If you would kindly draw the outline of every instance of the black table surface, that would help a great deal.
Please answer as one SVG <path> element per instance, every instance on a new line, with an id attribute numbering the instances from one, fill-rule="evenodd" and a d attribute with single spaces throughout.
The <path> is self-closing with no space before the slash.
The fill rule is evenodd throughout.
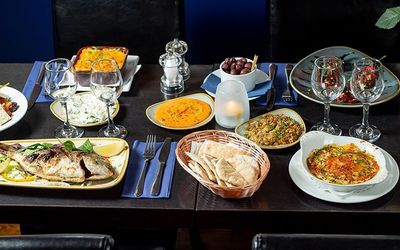
<path id="1" fill-rule="evenodd" d="M 298 145 L 287 149 L 266 151 L 271 163 L 271 168 L 267 178 L 253 197 L 237 200 L 227 200 L 220 198 L 199 184 L 177 164 L 170 199 L 129 199 L 120 197 L 123 182 L 113 188 L 100 191 L 67 191 L 0 187 L 0 222 L 45 221 L 51 222 L 52 218 L 48 218 L 47 213 L 62 213 L 60 220 L 66 223 L 77 215 L 84 215 L 86 221 L 96 221 L 98 216 L 110 216 L 108 223 L 134 224 L 140 226 L 180 227 L 219 228 L 248 227 L 259 228 L 265 231 L 288 231 L 299 232 L 314 231 L 321 232 L 341 228 L 340 232 L 397 233 L 397 229 L 389 231 L 391 225 L 396 225 L 400 218 L 400 197 L 397 184 L 393 190 L 384 196 L 372 201 L 355 204 L 342 204 L 323 201 L 304 193 L 292 181 L 288 172 L 288 164 L 294 153 L 300 149 Z M 157 127 L 146 118 L 145 110 L 150 104 L 166 99 L 159 91 L 159 81 L 162 71 L 160 65 L 144 65 L 135 77 L 131 90 L 120 97 L 121 110 L 115 119 L 116 123 L 124 125 L 130 131 L 127 140 L 131 145 L 135 139 L 144 140 L 147 134 L 155 134 L 162 139 L 170 135 L 176 141 L 192 131 L 207 129 L 223 129 L 216 124 L 214 120 L 202 127 L 194 130 L 180 131 L 169 130 Z M 39 138 L 53 138 L 53 130 L 62 123 L 52 115 L 49 109 L 49 102 L 34 105 L 19 123 L 0 133 L 0 140 Z M 388 102 L 370 108 L 370 122 L 381 128 L 382 136 L 376 143 L 394 157 L 399 163 L 400 155 L 400 101 L 398 97 Z M 10 81 L 15 89 L 22 90 L 32 66 L 31 64 L 0 64 L 0 82 Z M 341 126 L 344 135 L 348 135 L 348 128 L 361 121 L 362 108 L 331 108 L 331 120 Z M 305 120 L 307 128 L 322 120 L 323 106 L 300 97 L 298 107 L 293 107 Z M 203 92 L 199 87 L 205 76 L 212 71 L 212 65 L 191 65 L 191 78 L 186 82 L 184 94 Z M 251 102 L 251 117 L 265 112 L 262 107 L 257 107 Z M 95 136 L 99 127 L 85 129 L 85 137 Z M 400 74 L 400 64 L 386 65 L 396 74 Z M 327 223 L 335 227 L 326 227 Z"/>

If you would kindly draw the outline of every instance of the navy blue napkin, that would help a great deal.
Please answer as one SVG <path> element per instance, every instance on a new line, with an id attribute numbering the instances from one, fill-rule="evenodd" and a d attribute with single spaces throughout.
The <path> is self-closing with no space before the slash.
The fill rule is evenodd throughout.
<path id="1" fill-rule="evenodd" d="M 279 106 L 286 106 L 288 107 L 293 106 L 297 106 L 298 104 L 298 93 L 291 88 L 291 93 L 293 98 L 293 102 L 286 102 L 282 100 L 282 95 L 287 85 L 285 71 L 285 67 L 286 63 L 275 63 L 277 66 L 277 70 L 276 74 L 275 79 L 273 82 L 274 86 L 276 90 L 276 96 L 275 100 L 274 105 Z M 256 105 L 260 105 L 261 106 L 266 105 L 266 98 L 265 94 L 259 98 L 256 99 Z M 270 63 L 266 63 L 267 65 Z M 271 87 L 270 85 L 269 88 Z"/>
<path id="2" fill-rule="evenodd" d="M 215 74 L 211 73 L 204 83 L 200 87 L 214 94 L 216 93 L 216 90 L 218 85 L 221 81 L 220 77 L 216 76 Z M 271 86 L 271 81 L 267 81 L 262 83 L 256 84 L 256 85 L 254 89 L 248 92 L 248 98 L 260 96 L 266 93 L 266 92 Z M 260 69 L 260 70 L 264 72 L 268 72 L 268 64 L 261 64 Z"/>
<path id="3" fill-rule="evenodd" d="M 135 198 L 169 198 L 170 196 L 171 189 L 176 158 L 175 151 L 177 143 L 172 141 L 169 154 L 164 170 L 161 185 L 161 189 L 159 195 L 155 196 L 151 195 L 151 186 L 156 177 L 158 169 L 158 157 L 161 150 L 162 143 L 156 143 L 157 150 L 155 156 L 149 163 L 146 175 L 145 180 L 144 188 L 142 196 L 138 197 L 134 196 L 135 189 L 140 177 L 140 174 L 143 168 L 144 159 L 143 154 L 145 146 L 145 142 L 141 142 L 136 139 L 133 144 L 130 158 L 130 162 L 129 162 L 124 185 L 122 193 L 122 197 Z"/>
<path id="4" fill-rule="evenodd" d="M 41 65 L 46 62 L 40 61 L 35 61 L 35 62 L 29 75 L 22 92 L 27 99 L 29 100 L 36 80 L 40 70 L 41 66 Z M 43 79 L 42 81 L 42 86 L 41 91 L 38 97 L 35 102 L 39 103 L 48 102 L 53 102 L 53 99 L 45 94 L 44 81 Z"/>

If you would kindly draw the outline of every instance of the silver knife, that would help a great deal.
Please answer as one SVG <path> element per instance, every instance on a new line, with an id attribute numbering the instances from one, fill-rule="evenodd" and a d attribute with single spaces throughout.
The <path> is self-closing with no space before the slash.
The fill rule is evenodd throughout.
<path id="1" fill-rule="evenodd" d="M 39 73 L 35 81 L 33 89 L 29 98 L 28 105 L 28 110 L 32 108 L 36 101 L 40 93 L 41 89 L 41 83 L 44 75 L 45 67 L 45 63 L 43 62 L 40 68 Z"/>
<path id="2" fill-rule="evenodd" d="M 266 96 L 266 110 L 268 111 L 272 109 L 274 105 L 276 95 L 276 91 L 274 87 L 274 81 L 276 73 L 277 66 L 273 63 L 272 62 L 269 66 L 269 72 L 271 84 L 271 88 L 268 92 Z"/>
<path id="3" fill-rule="evenodd" d="M 159 194 L 160 190 L 161 182 L 165 166 L 169 154 L 171 142 L 172 139 L 169 137 L 167 137 L 163 143 L 163 144 L 161 148 L 160 153 L 158 158 L 159 164 L 158 172 L 157 173 L 156 178 L 153 182 L 151 192 L 152 195 L 155 196 Z"/>

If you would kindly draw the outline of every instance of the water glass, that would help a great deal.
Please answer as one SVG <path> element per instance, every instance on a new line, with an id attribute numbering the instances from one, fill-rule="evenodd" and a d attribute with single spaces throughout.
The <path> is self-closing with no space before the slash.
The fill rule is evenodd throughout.
<path id="1" fill-rule="evenodd" d="M 354 67 L 350 81 L 350 88 L 352 93 L 363 105 L 363 116 L 361 124 L 357 124 L 350 128 L 349 132 L 350 136 L 362 139 L 371 142 L 377 141 L 381 135 L 380 130 L 375 126 L 369 124 L 368 115 L 369 117 L 369 108 L 371 103 L 380 97 L 384 89 L 383 71 L 381 62 L 378 60 L 370 58 L 361 58 L 354 63 Z"/>
<path id="2" fill-rule="evenodd" d="M 314 94 L 322 100 L 324 104 L 324 118 L 322 123 L 318 123 L 311 127 L 311 130 L 322 131 L 334 135 L 341 135 L 342 131 L 339 126 L 330 122 L 329 111 L 330 113 L 330 103 L 338 97 L 343 92 L 345 85 L 345 78 L 343 68 L 343 61 L 337 57 L 331 56 L 321 56 L 314 61 L 314 63 L 311 78 L 311 84 Z"/>
<path id="3" fill-rule="evenodd" d="M 63 58 L 58 58 L 50 61 L 45 64 L 45 72 L 44 76 L 45 90 L 48 95 L 54 99 L 59 101 L 64 108 L 65 112 L 65 119 L 64 124 L 56 128 L 54 132 L 55 138 L 77 138 L 82 136 L 84 132 L 84 129 L 73 126 L 69 123 L 68 115 L 67 102 L 76 92 L 77 84 L 75 71 L 74 71 L 70 60 Z"/>
<path id="4" fill-rule="evenodd" d="M 120 125 L 115 125 L 112 118 L 110 108 L 114 104 L 121 94 L 123 89 L 123 81 L 121 73 L 116 62 L 112 59 L 101 59 L 96 61 L 91 65 L 90 82 L 90 86 L 91 90 L 96 97 L 100 100 L 105 103 L 107 107 L 108 121 L 108 125 L 102 128 L 98 132 L 99 137 L 110 137 L 125 138 L 128 132 L 127 132 L 126 128 Z"/>

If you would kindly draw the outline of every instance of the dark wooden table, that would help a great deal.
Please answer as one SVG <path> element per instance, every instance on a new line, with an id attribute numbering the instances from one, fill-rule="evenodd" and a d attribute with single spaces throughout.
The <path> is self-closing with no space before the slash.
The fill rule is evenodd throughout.
<path id="1" fill-rule="evenodd" d="M 138 227 L 169 227 L 173 228 L 193 226 L 194 220 L 195 202 L 198 183 L 177 164 L 175 171 L 170 199 L 137 199 L 121 198 L 121 193 L 123 182 L 113 188 L 105 190 L 79 191 L 51 190 L 0 187 L 0 223 L 76 223 L 77 218 L 84 218 L 85 223 L 107 223 L 113 225 L 134 225 Z M 120 97 L 120 111 L 115 120 L 119 124 L 123 124 L 129 131 L 127 140 L 131 146 L 135 139 L 145 140 L 147 134 L 156 134 L 160 141 L 171 135 L 174 140 L 178 140 L 188 131 L 180 132 L 174 132 L 157 127 L 148 120 L 145 114 L 145 109 L 150 105 L 165 98 L 160 91 L 160 79 L 162 72 L 160 65 L 145 65 L 135 77 L 131 90 Z M 28 111 L 22 120 L 7 130 L 0 132 L 0 140 L 26 139 L 33 138 L 54 138 L 53 133 L 54 129 L 61 124 L 61 121 L 54 117 L 49 108 L 49 103 L 36 103 L 32 109 Z M 32 64 L 0 64 L 0 81 L 11 82 L 13 87 L 22 91 L 24 85 L 31 69 Z M 195 66 L 191 81 L 189 81 L 187 91 L 200 91 L 194 87 L 203 74 L 199 74 Z M 84 137 L 96 137 L 99 127 L 85 128 Z M 47 216 L 55 213 L 60 214 L 56 221 L 53 216 Z M 201 72 L 206 72 L 203 67 L 199 67 Z M 98 218 L 107 218 L 100 222 Z"/>
<path id="2" fill-rule="evenodd" d="M 316 199 L 301 191 L 292 181 L 288 172 L 288 163 L 294 153 L 299 149 L 298 145 L 288 149 L 273 151 L 266 151 L 271 163 L 271 169 L 265 181 L 253 197 L 239 200 L 225 200 L 215 195 L 199 184 L 178 165 L 176 166 L 171 199 L 126 199 L 120 197 L 122 184 L 112 189 L 101 191 L 66 191 L 0 187 L 0 222 L 25 222 L 27 218 L 31 222 L 52 222 L 47 214 L 59 213 L 64 215 L 58 219 L 66 223 L 78 215 L 84 215 L 86 221 L 98 223 L 97 216 L 108 216 L 110 223 L 134 224 L 138 226 L 169 227 L 226 228 L 250 228 L 265 232 L 333 232 L 384 233 L 399 234 L 397 225 L 400 220 L 400 197 L 397 186 L 388 194 L 373 201 L 357 204 L 337 204 Z M 114 122 L 125 125 L 129 132 L 128 140 L 130 144 L 136 139 L 143 140 L 147 134 L 156 134 L 160 139 L 171 135 L 175 141 L 192 131 L 173 131 L 160 128 L 151 123 L 146 117 L 145 108 L 165 98 L 159 91 L 159 80 L 162 73 L 160 65 L 144 65 L 135 77 L 133 87 L 129 93 L 124 93 L 120 98 L 121 110 Z M 400 159 L 400 101 L 398 97 L 386 103 L 370 108 L 370 122 L 380 127 L 383 136 L 375 143 L 391 154 L 398 163 Z M 0 133 L 0 140 L 53 137 L 53 130 L 61 123 L 50 112 L 48 103 L 35 105 L 18 124 Z M 32 65 L 28 64 L 0 64 L 0 76 L 1 82 L 11 81 L 13 87 L 22 90 Z M 351 126 L 361 121 L 362 109 L 331 108 L 331 119 L 343 129 L 345 136 Z M 300 97 L 299 106 L 293 108 L 304 118 L 308 128 L 313 124 L 322 120 L 323 106 Z M 185 94 L 201 92 L 199 86 L 206 75 L 212 71 L 212 65 L 191 66 L 191 77 L 186 84 Z M 221 129 L 214 120 L 199 129 Z M 262 107 L 256 107 L 251 102 L 252 116 L 265 112 Z M 95 136 L 99 127 L 86 129 L 85 136 Z M 389 65 L 396 74 L 400 74 L 400 65 Z"/>

